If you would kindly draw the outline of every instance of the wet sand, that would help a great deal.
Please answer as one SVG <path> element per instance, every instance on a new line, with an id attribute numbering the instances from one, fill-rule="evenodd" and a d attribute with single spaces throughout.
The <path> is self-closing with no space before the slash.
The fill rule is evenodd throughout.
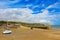
<path id="1" fill-rule="evenodd" d="M 32 31 L 30 28 L 23 27 L 19 28 L 15 29 L 17 28 L 11 28 L 12 32 L 11 34 L 5 34 L 1 33 L 5 30 L 3 29 L 4 28 L 0 29 L 0 40 L 60 40 L 60 30 L 50 30 L 38 29 L 34 28 Z"/>

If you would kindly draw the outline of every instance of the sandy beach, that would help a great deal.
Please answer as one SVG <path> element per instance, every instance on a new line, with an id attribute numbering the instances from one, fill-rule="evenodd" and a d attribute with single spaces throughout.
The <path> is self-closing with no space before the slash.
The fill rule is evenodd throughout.
<path id="1" fill-rule="evenodd" d="M 0 40 L 60 40 L 60 30 L 50 30 L 38 29 L 34 28 L 32 31 L 30 28 L 24 27 L 19 28 L 15 29 L 17 28 L 11 28 L 12 32 L 11 34 L 5 34 L 1 33 L 6 29 L 0 28 Z"/>

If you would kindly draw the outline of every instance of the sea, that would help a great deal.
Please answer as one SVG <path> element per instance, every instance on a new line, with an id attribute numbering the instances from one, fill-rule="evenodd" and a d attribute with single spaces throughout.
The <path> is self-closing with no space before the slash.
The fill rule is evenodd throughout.
<path id="1" fill-rule="evenodd" d="M 52 25 L 52 29 L 56 30 L 60 30 L 60 25 Z"/>

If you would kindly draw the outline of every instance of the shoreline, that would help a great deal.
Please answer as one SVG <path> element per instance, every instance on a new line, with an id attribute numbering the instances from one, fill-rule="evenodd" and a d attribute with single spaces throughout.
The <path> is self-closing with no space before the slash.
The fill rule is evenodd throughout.
<path id="1" fill-rule="evenodd" d="M 52 27 L 53 30 L 60 30 L 60 27 Z"/>

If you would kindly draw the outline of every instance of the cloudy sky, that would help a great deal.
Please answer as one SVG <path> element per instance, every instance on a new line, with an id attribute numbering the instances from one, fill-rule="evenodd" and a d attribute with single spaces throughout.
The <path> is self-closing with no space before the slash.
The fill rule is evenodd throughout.
<path id="1" fill-rule="evenodd" d="M 54 25 L 60 25 L 60 0 L 0 0 L 0 20 L 14 21 L 18 21 L 19 23 L 19 21 L 31 23 L 48 23 Z"/>

